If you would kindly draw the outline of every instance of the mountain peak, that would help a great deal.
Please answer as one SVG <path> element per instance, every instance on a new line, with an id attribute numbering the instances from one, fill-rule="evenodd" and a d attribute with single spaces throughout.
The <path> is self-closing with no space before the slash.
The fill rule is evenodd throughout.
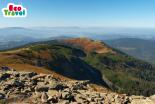
<path id="1" fill-rule="evenodd" d="M 106 45 L 104 43 L 100 41 L 92 40 L 88 38 L 74 38 L 70 39 L 65 39 L 64 42 L 71 45 L 76 46 L 78 46 L 83 49 L 87 52 L 90 52 L 103 53 L 113 52 L 112 49 L 111 49 Z"/>
<path id="2" fill-rule="evenodd" d="M 3 29 L 26 29 L 28 28 L 20 27 L 8 27 L 4 28 L 0 28 Z"/>

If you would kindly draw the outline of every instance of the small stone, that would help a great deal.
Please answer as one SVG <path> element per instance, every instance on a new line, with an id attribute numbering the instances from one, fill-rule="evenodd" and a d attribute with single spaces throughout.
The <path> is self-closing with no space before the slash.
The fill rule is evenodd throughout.
<path id="1" fill-rule="evenodd" d="M 40 74 L 38 75 L 37 75 L 31 78 L 33 80 L 35 80 L 41 78 L 45 78 L 46 76 L 46 74 Z"/>
<path id="2" fill-rule="evenodd" d="M 44 103 L 46 103 L 48 101 L 48 97 L 47 93 L 43 92 L 41 97 L 41 101 Z"/>
<path id="3" fill-rule="evenodd" d="M 59 101 L 59 104 L 69 104 L 71 103 L 67 100 L 63 100 Z"/>

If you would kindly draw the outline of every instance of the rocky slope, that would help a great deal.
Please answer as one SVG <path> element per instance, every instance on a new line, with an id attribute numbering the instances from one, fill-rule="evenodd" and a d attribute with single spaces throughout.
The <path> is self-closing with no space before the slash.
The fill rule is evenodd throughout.
<path id="1" fill-rule="evenodd" d="M 83 81 L 71 80 L 69 81 L 56 78 L 51 74 L 38 74 L 34 72 L 18 72 L 12 69 L 6 69 L 5 67 L 5 70 L 1 69 L 0 76 L 0 104 L 18 104 L 16 103 L 23 104 L 154 104 L 155 97 L 153 96 L 149 97 L 139 96 L 128 96 L 124 94 L 120 94 L 105 90 L 99 92 L 94 89 L 89 81 Z"/>

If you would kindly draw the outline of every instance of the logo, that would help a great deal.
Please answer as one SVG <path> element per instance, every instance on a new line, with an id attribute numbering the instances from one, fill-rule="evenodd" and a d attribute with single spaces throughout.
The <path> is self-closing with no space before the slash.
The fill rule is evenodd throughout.
<path id="1" fill-rule="evenodd" d="M 21 5 L 16 5 L 12 3 L 9 3 L 7 6 L 7 8 L 3 8 L 2 11 L 4 17 L 26 17 L 27 15 L 27 9 L 25 8 Z"/>

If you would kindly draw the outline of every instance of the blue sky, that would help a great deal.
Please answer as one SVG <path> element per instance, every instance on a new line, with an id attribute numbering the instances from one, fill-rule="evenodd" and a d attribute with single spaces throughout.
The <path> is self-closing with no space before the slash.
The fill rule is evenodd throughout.
<path id="1" fill-rule="evenodd" d="M 17 4 L 21 4 L 28 9 L 28 16 L 25 18 L 5 18 L 2 16 L 2 12 L 0 12 L 0 27 L 17 27 L 15 26 L 24 27 L 45 26 L 51 27 L 64 26 L 70 26 L 91 27 L 147 27 L 147 28 L 151 27 L 155 28 L 155 0 L 1 0 L 0 3 L 0 9 L 4 8 L 9 2 Z"/>

